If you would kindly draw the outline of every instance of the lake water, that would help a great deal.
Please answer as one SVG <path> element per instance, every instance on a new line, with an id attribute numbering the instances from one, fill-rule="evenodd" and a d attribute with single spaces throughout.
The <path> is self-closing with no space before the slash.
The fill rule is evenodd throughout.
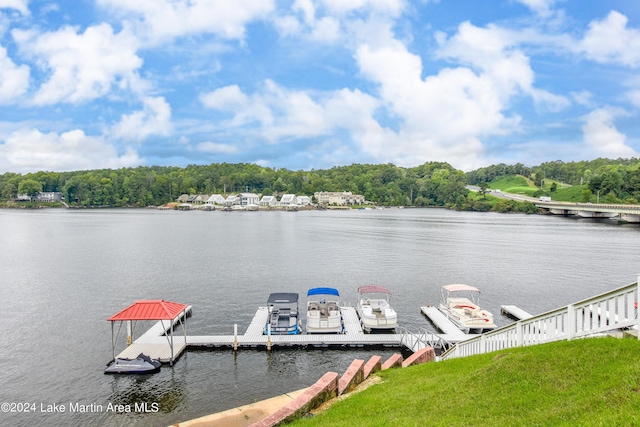
<path id="1" fill-rule="evenodd" d="M 440 209 L 396 209 L 365 211 L 239 212 L 186 212 L 127 209 L 120 210 L 0 210 L 0 317 L 3 329 L 0 351 L 0 402 L 28 404 L 33 413 L 0 413 L 1 425 L 167 425 L 260 400 L 311 385 L 327 371 L 343 372 L 354 358 L 366 358 L 374 354 L 389 355 L 398 349 L 346 350 L 241 350 L 187 351 L 173 367 L 164 366 L 159 374 L 137 377 L 103 375 L 103 371 L 111 356 L 111 329 L 106 319 L 138 299 L 162 299 L 194 305 L 187 332 L 192 335 L 231 334 L 236 323 L 241 334 L 271 292 L 299 292 L 303 304 L 308 288 L 325 285 L 341 290 L 341 302 L 355 304 L 357 286 L 376 283 L 390 288 L 400 325 L 410 330 L 433 329 L 418 307 L 439 302 L 441 285 L 456 283 L 476 285 L 482 292 L 482 306 L 495 313 L 499 326 L 511 322 L 500 314 L 500 304 L 514 304 L 531 313 L 538 314 L 636 281 L 640 268 L 638 255 L 640 226 L 545 216 L 457 212 Z M 112 412 L 108 404 L 131 408 L 132 412 Z M 135 404 L 148 403 L 151 413 L 135 411 Z M 137 325 L 136 337 L 151 325 Z M 84 405 L 90 413 L 78 413 L 75 405 Z"/>

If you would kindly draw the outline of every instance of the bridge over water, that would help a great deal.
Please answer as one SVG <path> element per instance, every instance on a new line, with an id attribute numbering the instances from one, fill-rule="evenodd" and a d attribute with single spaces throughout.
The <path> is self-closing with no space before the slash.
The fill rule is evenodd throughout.
<path id="1" fill-rule="evenodd" d="M 532 201 L 536 206 L 547 211 L 551 214 L 569 216 L 578 216 L 586 218 L 618 218 L 619 220 L 631 223 L 640 223 L 640 205 L 604 204 L 582 203 L 538 201 Z"/>

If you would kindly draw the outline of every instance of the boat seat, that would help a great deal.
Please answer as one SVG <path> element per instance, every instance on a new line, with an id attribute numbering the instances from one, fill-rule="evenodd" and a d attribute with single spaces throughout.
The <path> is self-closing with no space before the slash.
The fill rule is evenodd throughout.
<path id="1" fill-rule="evenodd" d="M 279 318 L 289 318 L 291 315 L 291 310 L 286 308 L 282 308 L 284 309 L 280 309 L 279 314 Z"/>

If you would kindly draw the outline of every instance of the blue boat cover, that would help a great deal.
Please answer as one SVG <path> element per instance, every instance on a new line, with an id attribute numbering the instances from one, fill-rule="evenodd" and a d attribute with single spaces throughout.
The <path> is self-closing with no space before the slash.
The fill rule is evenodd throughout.
<path id="1" fill-rule="evenodd" d="M 339 293 L 337 289 L 325 287 L 319 287 L 317 288 L 313 288 L 309 290 L 307 296 L 320 295 L 332 295 L 339 296 Z"/>

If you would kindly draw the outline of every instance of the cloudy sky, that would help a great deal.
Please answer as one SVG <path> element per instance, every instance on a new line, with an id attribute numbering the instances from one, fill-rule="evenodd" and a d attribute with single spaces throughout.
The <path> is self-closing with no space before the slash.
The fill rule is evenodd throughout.
<path id="1" fill-rule="evenodd" d="M 63 171 L 148 165 L 176 165 L 247 162 L 269 167 L 310 170 L 355 163 L 391 163 L 408 168 L 429 161 L 445 161 L 464 171 L 500 162 L 533 165 L 552 160 L 588 160 L 600 157 L 637 157 L 640 150 L 640 0 L 67 0 L 0 0 L 0 172 Z"/>

